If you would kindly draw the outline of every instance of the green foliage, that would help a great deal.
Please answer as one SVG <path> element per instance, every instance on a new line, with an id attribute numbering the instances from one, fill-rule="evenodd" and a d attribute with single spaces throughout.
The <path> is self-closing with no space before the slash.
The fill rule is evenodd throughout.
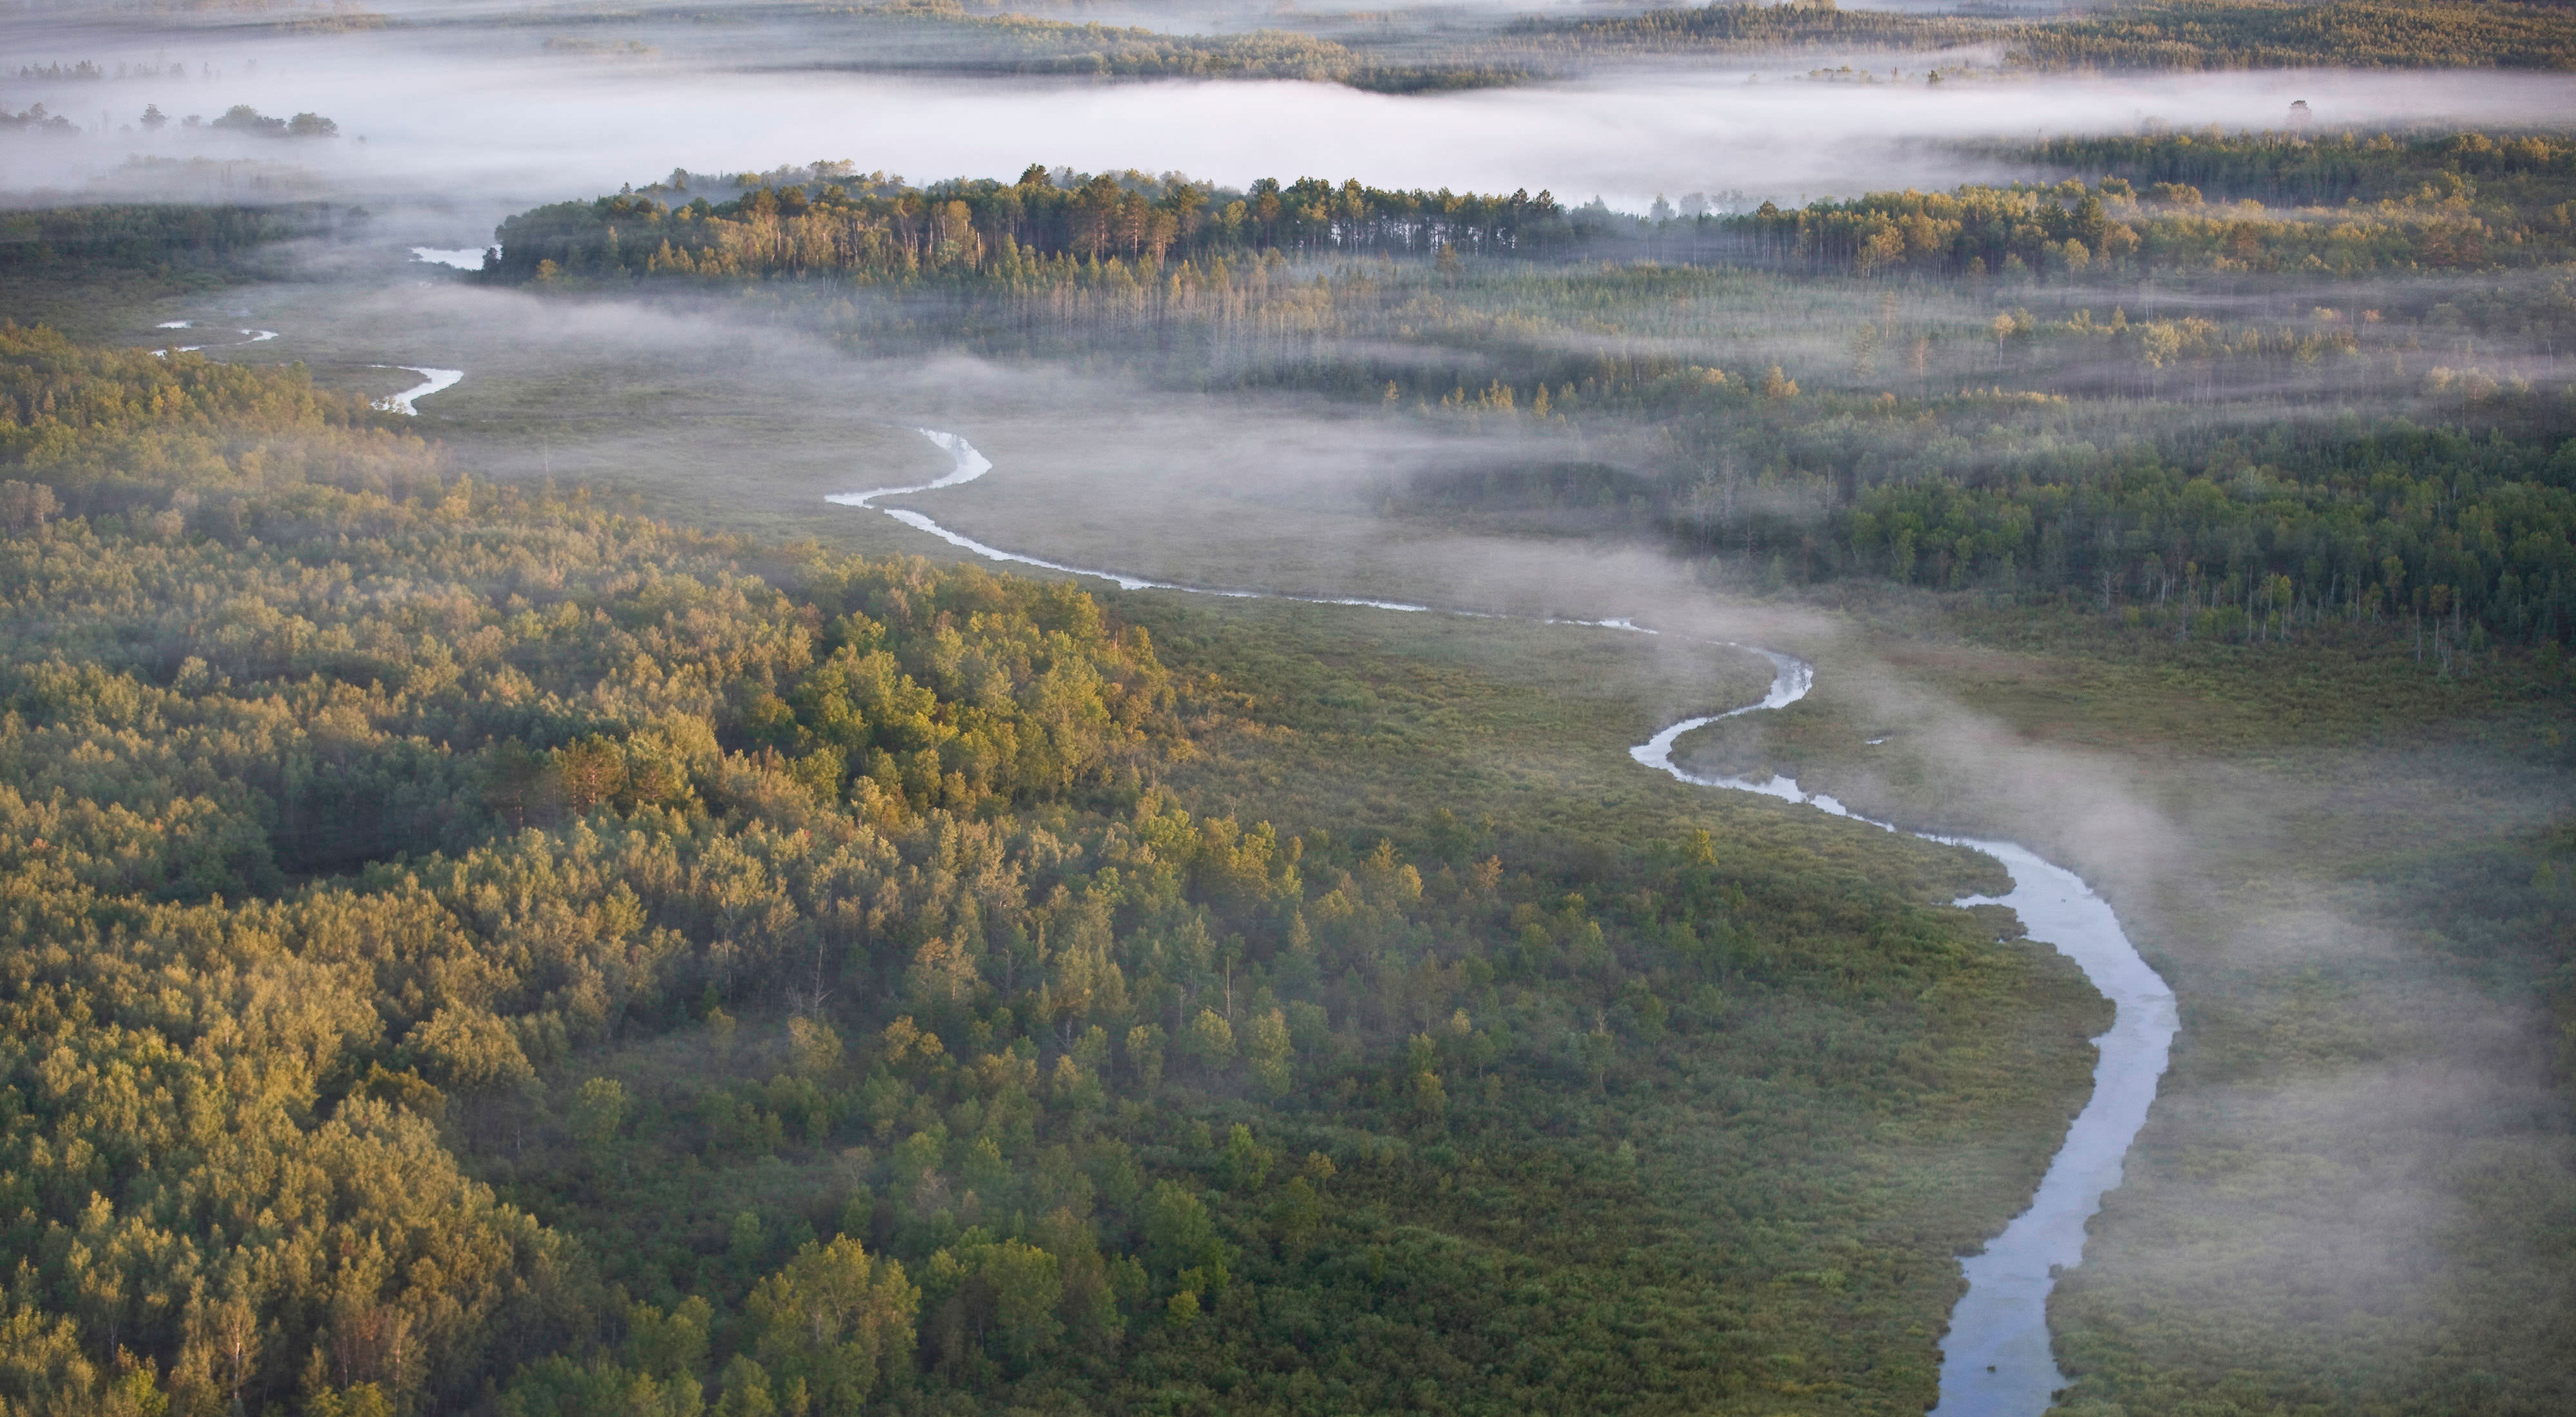
<path id="1" fill-rule="evenodd" d="M 2464 3 L 2460 0 L 2339 0 L 2326 4 L 2203 2 L 2149 5 L 2033 26 L 2015 38 L 2018 52 L 2034 65 L 2050 68 L 2258 69 L 2313 66 L 2356 68 L 2509 68 L 2559 70 L 2576 69 L 2576 44 L 2558 11 L 2541 4 Z"/>
<path id="2" fill-rule="evenodd" d="M 2100 181 L 2067 180 L 2054 186 L 1964 187 L 1953 193 L 1878 193 L 1784 212 L 1772 206 L 1723 222 L 1772 260 L 1864 275 L 2001 275 L 2013 266 L 2074 281 L 2148 274 L 2264 274 L 2340 278 L 2374 273 L 2513 268 L 2563 263 L 2576 251 L 2576 144 L 2562 137 L 2469 132 L 2225 134 L 2214 127 L 2200 132 L 2058 139 L 1997 150 L 1997 155 L 2070 169 Z"/>
<path id="3" fill-rule="evenodd" d="M 2087 599 L 2180 637 L 2275 641 L 2394 621 L 2446 665 L 2476 626 L 2481 635 L 2520 643 L 2568 643 L 2576 626 L 2576 453 L 2555 440 L 2482 439 L 2395 422 L 2354 436 L 2285 427 L 2258 442 L 2179 443 L 2189 459 L 2174 467 L 2148 451 L 2067 450 L 2047 459 L 2048 471 L 1948 465 L 1934 439 L 1916 443 L 1922 460 L 1904 483 L 1863 483 L 1848 510 L 1835 515 L 1832 557 L 1809 572 L 1868 571 L 1924 585 L 2016 584 Z"/>
<path id="4" fill-rule="evenodd" d="M 2255 133 L 2209 131 L 2053 139 L 2009 149 L 2014 155 L 2084 173 L 2113 175 L 2153 200 L 2158 184 L 2173 184 L 2163 199 L 2187 205 L 2200 193 L 2275 207 L 2316 208 L 2415 197 L 2429 187 L 2441 198 L 2459 197 L 2530 220 L 2564 226 L 2564 218 L 2552 209 L 2576 195 L 2576 144 L 2555 133 L 2492 134 L 2474 131 Z"/>
<path id="5" fill-rule="evenodd" d="M 844 1236 L 825 1244 L 806 1244 L 786 1267 L 755 1285 L 744 1304 L 757 1336 L 752 1346 L 773 1382 L 828 1411 L 858 1411 L 886 1380 L 907 1374 L 922 1292 L 907 1281 L 900 1262 L 870 1258 L 856 1240 Z M 788 1408 L 801 1405 L 790 1396 Z"/>

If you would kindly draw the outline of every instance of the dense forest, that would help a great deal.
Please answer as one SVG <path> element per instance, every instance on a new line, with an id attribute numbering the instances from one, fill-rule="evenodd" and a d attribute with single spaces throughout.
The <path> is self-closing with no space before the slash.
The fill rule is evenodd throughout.
<path id="1" fill-rule="evenodd" d="M 1033 165 L 1015 182 L 961 181 L 918 188 L 875 174 L 815 173 L 805 181 L 758 185 L 718 205 L 659 183 L 645 191 L 539 208 L 503 222 L 489 276 L 503 280 L 670 275 L 733 279 L 778 275 L 843 277 L 863 282 L 931 278 L 1045 285 L 1096 278 L 1105 257 L 1147 272 L 1168 262 L 1269 252 L 1429 254 L 1445 247 L 1532 253 L 1579 239 L 1578 223 L 1548 192 L 1502 196 L 1380 190 L 1307 178 L 1288 185 L 1265 178 L 1236 195 L 1178 176 L 1052 174 Z"/>
<path id="2" fill-rule="evenodd" d="M 1159 781 L 1219 739 L 1266 741 L 1246 695 L 1161 657 L 1147 633 L 1075 587 L 677 529 L 590 497 L 483 483 L 358 398 L 318 389 L 302 371 L 97 348 L 10 326 L 0 343 L 0 1244 L 15 1261 L 0 1308 L 0 1410 L 17 1413 L 1215 1410 L 1919 1410 L 1933 1398 L 1934 1336 L 1959 1283 L 1952 1260 L 2018 1206 L 2086 1080 L 2101 1001 L 2003 913 L 1930 904 L 1998 880 L 1985 858 L 1863 830 L 1713 810 L 1705 828 L 1568 852 L 1429 811 L 1409 836 L 1195 813 Z"/>

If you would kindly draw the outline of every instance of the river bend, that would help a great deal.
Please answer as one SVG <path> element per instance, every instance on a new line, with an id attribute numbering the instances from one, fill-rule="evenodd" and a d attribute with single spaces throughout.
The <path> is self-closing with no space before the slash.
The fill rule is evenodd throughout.
<path id="1" fill-rule="evenodd" d="M 2014 884 L 2005 895 L 1960 897 L 1956 904 L 2000 903 L 2014 909 L 2033 939 L 2047 942 L 2074 961 L 2116 1008 L 2113 1026 L 2098 1038 L 2093 1093 L 2067 1132 L 2028 1208 L 1962 1267 L 1968 1283 L 1945 1336 L 1936 1417 L 2040 1417 L 2065 1382 L 2052 1354 L 2045 1305 L 2059 1271 L 2080 1264 L 2088 1223 L 2106 1193 L 2121 1183 L 2125 1157 L 2152 1104 L 2179 1021 L 2171 987 L 2140 957 L 2108 904 L 2078 876 L 2017 844 L 1908 831 L 1920 838 L 1977 849 L 2000 861 Z M 911 509 L 876 505 L 880 498 L 934 491 L 974 481 L 992 470 L 992 462 L 955 433 L 919 430 L 952 458 L 952 470 L 927 483 L 829 495 L 828 503 L 878 511 L 983 559 L 1106 580 L 1123 588 L 1494 618 L 1492 613 L 1369 598 L 1320 596 L 1185 584 L 1059 562 L 984 544 Z M 1682 734 L 1725 718 L 1787 707 L 1813 687 L 1814 666 L 1789 654 L 1744 644 L 1772 661 L 1775 679 L 1760 702 L 1671 724 L 1630 751 L 1636 762 L 1694 785 L 1766 795 L 1896 831 L 1906 829 L 1860 817 L 1830 795 L 1805 792 L 1794 779 L 1776 775 L 1763 782 L 1698 775 L 1672 761 L 1673 748 Z M 1626 619 L 1551 622 L 1651 634 L 1659 632 Z"/>

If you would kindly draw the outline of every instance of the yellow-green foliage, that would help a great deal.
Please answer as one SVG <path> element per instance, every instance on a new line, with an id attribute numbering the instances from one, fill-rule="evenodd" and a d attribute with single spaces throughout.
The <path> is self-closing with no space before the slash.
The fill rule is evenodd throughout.
<path id="1" fill-rule="evenodd" d="M 1176 255 L 1206 263 L 1272 251 L 1317 249 L 1422 254 L 1453 244 L 1488 251 L 1534 251 L 1569 240 L 1574 227 L 1550 193 L 1487 194 L 1385 190 L 1312 178 L 1255 181 L 1238 199 L 1178 176 L 1100 173 L 1060 187 L 1042 167 L 1030 167 L 1014 182 L 963 180 L 922 188 L 828 164 L 807 173 L 744 174 L 752 190 L 719 205 L 663 188 L 539 207 L 502 222 L 499 259 L 488 275 L 513 281 L 665 275 L 719 278 L 822 276 L 867 283 L 945 276 L 1015 287 L 1097 279 L 1104 260 L 1157 268 Z"/>
<path id="2" fill-rule="evenodd" d="M 2567 257 L 2572 230 L 2554 210 L 2527 221 L 2510 209 L 2479 211 L 2470 185 L 2453 178 L 2416 192 L 2359 205 L 2274 211 L 2249 198 L 2239 205 L 2208 205 L 2194 188 L 2135 193 L 2125 180 L 2095 192 L 2071 181 L 2056 188 L 1963 188 L 1953 193 L 1882 193 L 1785 212 L 1770 205 L 1733 223 L 1775 257 L 1862 275 L 2002 276 L 2010 272 L 2110 280 L 2149 272 L 2314 274 L 2344 277 L 2380 272 L 2538 264 Z"/>

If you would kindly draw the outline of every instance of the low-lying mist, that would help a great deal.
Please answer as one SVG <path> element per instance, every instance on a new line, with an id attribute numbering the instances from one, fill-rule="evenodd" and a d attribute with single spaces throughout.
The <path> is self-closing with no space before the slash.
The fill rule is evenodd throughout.
<path id="1" fill-rule="evenodd" d="M 444 246 L 481 242 L 499 215 L 548 199 L 652 181 L 676 167 L 724 172 L 826 156 L 915 177 L 1007 176 L 1033 160 L 1091 170 L 1178 170 L 1231 184 L 1311 174 L 1384 186 L 1539 192 L 1640 210 L 1659 195 L 1731 191 L 1749 203 L 2027 175 L 1940 146 L 1945 140 L 2128 130 L 2151 118 L 2182 126 L 2275 127 L 2304 99 L 2320 124 L 2530 124 L 2568 112 L 2576 81 L 2551 75 L 2297 72 L 2037 78 L 1947 85 L 1806 80 L 1815 59 L 1633 69 L 1578 82 L 1431 96 L 1389 96 L 1322 83 L 1185 80 L 1143 82 L 882 76 L 813 70 L 746 72 L 740 63 L 640 52 L 546 49 L 544 25 L 237 39 L 203 31 L 148 33 L 53 26 L 21 16 L 8 23 L 11 53 L 52 63 L 179 64 L 187 77 L 82 79 L 0 76 L 0 103 L 15 112 L 39 103 L 83 127 L 79 136 L 8 135 L 10 187 L 20 202 L 88 191 L 140 196 L 184 179 L 186 171 L 127 166 L 130 158 L 250 157 L 308 172 L 349 195 L 435 209 L 409 230 Z M 239 103 L 276 117 L 311 111 L 338 123 L 336 139 L 266 139 L 185 128 L 188 114 L 211 119 Z M 1917 73 L 1921 59 L 1857 57 L 1880 71 Z M 156 133 L 136 127 L 148 103 L 174 121 Z"/>
<path id="2" fill-rule="evenodd" d="M 1816 694 L 1779 724 L 1745 721 L 1684 739 L 1683 756 L 1709 771 L 1761 774 L 1781 765 L 1867 814 L 1971 834 L 2003 830 L 2079 872 L 2113 903 L 2150 959 L 2181 985 L 2186 1028 L 2158 1101 L 2085 1255 L 2051 1304 L 2056 1327 L 2128 1335 L 2115 1348 L 2082 1350 L 2074 1374 L 2113 1372 L 2135 1351 L 2191 1355 L 2212 1369 L 2268 1367 L 2292 1351 L 2313 1391 L 2436 1392 L 2464 1366 L 2488 1365 L 2517 1385 L 2552 1381 L 2526 1364 L 2564 1329 L 2565 1187 L 2572 1161 L 2546 1039 L 2552 1026 L 2495 975 L 2477 921 L 2491 910 L 2439 898 L 2476 878 L 2459 863 L 2497 854 L 2573 806 L 2564 783 L 2459 744 L 2286 747 L 2257 761 L 2173 761 L 2149 752 L 2084 750 L 1926 687 L 1925 664 L 1953 683 L 2046 673 L 2038 663 L 1960 643 L 1857 635 L 1826 651 Z M 2087 717 L 2086 710 L 2039 710 L 2040 718 Z M 1872 657 L 1893 648 L 1903 668 Z"/>

